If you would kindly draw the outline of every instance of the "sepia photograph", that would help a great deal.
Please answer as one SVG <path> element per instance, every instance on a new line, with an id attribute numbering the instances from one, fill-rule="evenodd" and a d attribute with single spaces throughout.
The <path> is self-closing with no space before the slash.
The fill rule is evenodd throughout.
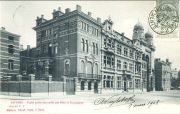
<path id="1" fill-rule="evenodd" d="M 180 12 L 179 0 L 144 0 L 96 1 L 68 1 L 0 1 L 0 82 L 0 114 L 7 114 L 9 113 L 20 114 L 32 113 L 37 114 L 41 113 L 48 114 L 54 113 L 61 114 L 90 114 L 94 113 L 111 114 L 117 113 L 126 114 L 166 114 L 180 114 L 180 35 L 179 10 Z"/>

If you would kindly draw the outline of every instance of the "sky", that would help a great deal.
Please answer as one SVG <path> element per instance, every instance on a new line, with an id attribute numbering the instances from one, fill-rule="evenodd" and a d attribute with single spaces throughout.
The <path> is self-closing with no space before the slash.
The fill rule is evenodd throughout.
<path id="1" fill-rule="evenodd" d="M 36 21 L 37 16 L 41 16 L 43 14 L 46 20 L 52 19 L 52 15 L 53 9 L 58 9 L 59 6 L 64 13 L 66 8 L 70 8 L 72 11 L 76 9 L 77 4 L 81 6 L 84 13 L 91 12 L 93 18 L 97 19 L 97 17 L 101 18 L 102 22 L 110 16 L 112 21 L 114 22 L 113 29 L 121 33 L 124 32 L 128 38 L 132 39 L 133 29 L 134 25 L 139 21 L 144 27 L 144 31 L 145 33 L 149 30 L 153 33 L 154 37 L 154 44 L 156 48 L 155 54 L 155 58 L 160 58 L 164 60 L 169 57 L 169 61 L 172 62 L 172 69 L 176 68 L 180 71 L 180 41 L 179 34 L 174 38 L 164 38 L 165 36 L 161 38 L 157 38 L 155 33 L 151 29 L 148 23 L 148 17 L 150 12 L 154 9 L 155 5 L 155 1 L 98 1 L 100 2 L 94 1 L 57 1 L 2 1 L 0 3 L 0 15 L 1 19 L 0 24 L 1 27 L 5 27 L 7 31 L 21 35 L 20 42 L 25 48 L 30 44 L 32 48 L 36 46 L 36 33 L 32 28 L 36 25 Z M 180 30 L 178 28 L 176 31 Z"/>

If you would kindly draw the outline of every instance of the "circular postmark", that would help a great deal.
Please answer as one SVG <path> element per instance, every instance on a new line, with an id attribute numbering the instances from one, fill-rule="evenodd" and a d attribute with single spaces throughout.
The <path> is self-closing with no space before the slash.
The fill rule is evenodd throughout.
<path id="1" fill-rule="evenodd" d="M 153 8 L 155 9 L 151 11 L 149 15 L 148 20 L 150 26 L 152 30 L 158 34 L 162 35 L 166 35 L 172 33 L 178 26 L 179 19 L 177 9 L 176 11 L 175 7 L 170 4 L 161 4 L 163 5 L 158 5 L 160 6 Z"/>

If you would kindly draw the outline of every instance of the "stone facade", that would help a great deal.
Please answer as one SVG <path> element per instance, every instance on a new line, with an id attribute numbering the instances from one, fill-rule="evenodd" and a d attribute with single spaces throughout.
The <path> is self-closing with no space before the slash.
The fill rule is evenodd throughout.
<path id="1" fill-rule="evenodd" d="M 153 36 L 148 30 L 148 32 L 144 34 L 144 29 L 141 23 L 138 22 L 134 27 L 133 33 L 132 40 L 128 38 L 123 34 L 125 33 L 119 33 L 111 28 L 113 28 L 113 22 L 109 17 L 103 24 L 101 43 L 101 61 L 102 65 L 101 69 L 102 75 L 102 86 L 103 91 L 111 90 L 130 91 L 150 91 L 154 90 L 154 77 L 153 73 L 154 69 L 154 54 L 155 48 L 153 45 Z"/>
<path id="2" fill-rule="evenodd" d="M 72 11 L 68 8 L 65 11 L 65 13 L 61 11 L 61 8 L 53 11 L 51 20 L 46 20 L 42 14 L 41 17 L 37 17 L 36 22 L 36 26 L 33 28 L 36 32 L 36 54 L 27 64 L 32 66 L 34 74 L 38 77 L 45 77 L 49 75 L 52 75 L 53 80 L 64 80 L 66 83 L 73 78 L 75 81 L 75 92 L 100 93 L 107 90 L 114 90 L 131 91 L 129 90 L 145 91 L 145 90 L 149 91 L 153 90 L 154 86 L 154 79 L 153 75 L 154 63 L 154 54 L 155 48 L 153 45 L 153 35 L 148 31 L 145 35 L 143 27 L 140 23 L 136 24 L 134 28 L 133 40 L 132 40 L 112 29 L 114 24 L 110 18 L 106 20 L 102 23 L 100 18 L 95 19 L 91 17 L 91 12 L 88 12 L 88 14 L 82 13 L 81 6 L 77 5 L 76 10 Z"/>
<path id="3" fill-rule="evenodd" d="M 155 87 L 156 91 L 163 91 L 161 90 L 165 91 L 170 90 L 171 84 L 171 61 L 170 63 L 168 59 L 165 60 L 167 61 L 162 61 L 159 59 L 155 59 Z"/>
<path id="4" fill-rule="evenodd" d="M 7 32 L 3 26 L 0 31 L 0 49 L 1 47 L 0 52 L 0 65 L 1 63 L 0 67 L 1 67 L 0 71 L 0 75 L 1 79 L 3 75 L 3 77 L 10 76 L 11 76 L 11 79 L 14 80 L 16 79 L 16 75 L 19 74 L 20 66 L 19 52 L 20 52 L 19 48 L 19 44 L 20 36 L 16 34 L 8 32 L 8 30 Z"/>

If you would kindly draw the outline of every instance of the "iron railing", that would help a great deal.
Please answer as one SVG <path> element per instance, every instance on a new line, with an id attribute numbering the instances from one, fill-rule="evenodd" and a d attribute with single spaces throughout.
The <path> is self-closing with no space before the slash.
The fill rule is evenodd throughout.
<path id="1" fill-rule="evenodd" d="M 78 77 L 81 78 L 94 79 L 101 79 L 101 75 L 93 74 L 82 73 L 78 73 Z"/>

